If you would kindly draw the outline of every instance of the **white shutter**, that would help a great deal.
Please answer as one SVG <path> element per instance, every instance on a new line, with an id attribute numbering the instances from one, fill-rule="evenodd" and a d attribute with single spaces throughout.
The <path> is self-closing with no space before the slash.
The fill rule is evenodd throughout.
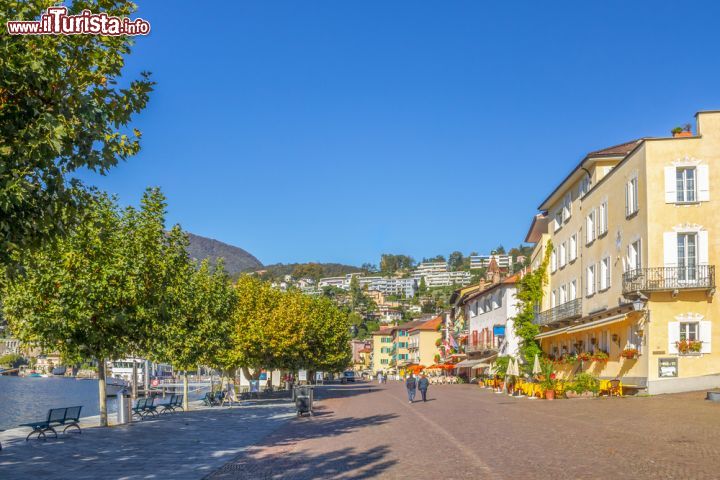
<path id="1" fill-rule="evenodd" d="M 707 265 L 709 261 L 708 254 L 708 243 L 709 239 L 707 230 L 702 230 L 698 232 L 698 263 L 701 265 Z"/>
<path id="2" fill-rule="evenodd" d="M 664 232 L 663 236 L 664 240 L 664 266 L 669 267 L 673 267 L 677 266 L 678 261 L 677 256 L 677 232 Z"/>
<path id="3" fill-rule="evenodd" d="M 677 354 L 678 352 L 677 346 L 676 342 L 678 342 L 680 337 L 680 333 L 679 322 L 668 322 L 668 354 Z"/>
<path id="4" fill-rule="evenodd" d="M 711 353 L 712 333 L 712 321 L 700 321 L 699 324 L 700 332 L 699 330 L 700 339 L 703 343 L 702 344 L 701 353 Z"/>
<path id="5" fill-rule="evenodd" d="M 709 165 L 698 165 L 696 170 L 697 174 L 697 178 L 698 198 L 699 201 L 709 201 Z"/>
<path id="6" fill-rule="evenodd" d="M 676 184 L 676 168 L 673 166 L 666 166 L 664 170 L 665 170 L 665 203 L 676 203 L 677 199 Z"/>
<path id="7" fill-rule="evenodd" d="M 625 182 L 625 212 L 626 216 L 629 215 L 630 210 L 629 197 L 629 183 Z"/>

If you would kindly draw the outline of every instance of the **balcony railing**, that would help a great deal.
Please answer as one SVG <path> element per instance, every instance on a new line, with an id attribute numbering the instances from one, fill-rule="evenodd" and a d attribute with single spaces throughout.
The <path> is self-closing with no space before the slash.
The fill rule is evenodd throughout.
<path id="1" fill-rule="evenodd" d="M 715 272 L 714 265 L 697 265 L 695 266 L 667 267 L 641 268 L 629 271 L 623 274 L 623 293 L 627 294 L 635 292 L 692 289 L 715 289 Z"/>
<path id="2" fill-rule="evenodd" d="M 534 323 L 538 325 L 546 325 L 565 320 L 569 320 L 580 317 L 582 314 L 582 303 L 580 297 L 550 309 L 536 313 Z"/>

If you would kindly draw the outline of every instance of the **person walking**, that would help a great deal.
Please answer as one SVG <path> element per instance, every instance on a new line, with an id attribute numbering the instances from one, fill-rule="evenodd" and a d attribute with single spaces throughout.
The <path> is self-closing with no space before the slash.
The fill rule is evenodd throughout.
<path id="1" fill-rule="evenodd" d="M 417 384 L 416 379 L 412 373 L 406 380 L 405 384 L 407 391 L 409 403 L 413 404 L 415 396 Z"/>
<path id="2" fill-rule="evenodd" d="M 378 383 L 381 384 L 383 383 L 383 376 L 382 372 L 379 372 L 377 376 Z"/>
<path id="3" fill-rule="evenodd" d="M 423 373 L 420 378 L 418 382 L 418 388 L 420 391 L 423 403 L 427 401 L 426 395 L 427 397 L 427 392 L 429 385 L 429 380 L 425 374 Z"/>

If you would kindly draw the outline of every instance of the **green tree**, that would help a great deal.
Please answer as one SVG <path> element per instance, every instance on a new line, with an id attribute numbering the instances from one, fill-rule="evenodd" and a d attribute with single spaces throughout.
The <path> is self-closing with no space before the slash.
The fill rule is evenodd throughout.
<path id="1" fill-rule="evenodd" d="M 11 330 L 23 343 L 37 346 L 47 351 L 57 351 L 68 361 L 79 362 L 89 359 L 97 360 L 98 366 L 101 424 L 106 425 L 105 369 L 106 361 L 123 357 L 130 353 L 142 353 L 153 345 L 148 337 L 160 330 L 163 297 L 161 293 L 166 278 L 163 263 L 152 263 L 150 257 L 165 258 L 168 254 L 165 234 L 153 237 L 162 245 L 148 245 L 151 231 L 163 231 L 164 222 L 164 197 L 156 190 L 147 190 L 140 213 L 130 208 L 122 212 L 112 198 L 99 194 L 85 211 L 81 221 L 70 234 L 40 248 L 25 257 L 22 274 L 11 278 L 5 286 L 4 309 Z M 162 276 L 157 277 L 146 270 L 159 267 Z M 139 254 L 137 245 L 142 245 L 149 250 Z"/>
<path id="2" fill-rule="evenodd" d="M 464 258 L 463 254 L 459 251 L 453 251 L 449 256 L 448 261 L 449 265 L 452 270 L 462 270 L 464 262 Z"/>
<path id="3" fill-rule="evenodd" d="M 380 271 L 384 274 L 391 275 L 397 272 L 411 269 L 414 265 L 414 260 L 412 257 L 405 255 L 381 254 Z"/>
<path id="4" fill-rule="evenodd" d="M 0 167 L 0 264 L 15 264 L 20 254 L 67 230 L 77 218 L 76 211 L 88 200 L 73 173 L 82 167 L 105 174 L 113 166 L 138 152 L 141 132 L 129 129 L 133 116 L 144 109 L 154 84 L 146 73 L 120 87 L 118 82 L 133 41 L 131 36 L 51 35 L 11 36 L 3 33 L 0 39 Z M 50 0 L 3 0 L 0 9 L 0 22 L 3 26 L 9 20 L 35 20 L 44 9 L 57 3 Z M 80 13 L 83 9 L 125 16 L 135 11 L 135 4 L 126 0 L 79 0 L 68 3 L 69 13 Z"/>

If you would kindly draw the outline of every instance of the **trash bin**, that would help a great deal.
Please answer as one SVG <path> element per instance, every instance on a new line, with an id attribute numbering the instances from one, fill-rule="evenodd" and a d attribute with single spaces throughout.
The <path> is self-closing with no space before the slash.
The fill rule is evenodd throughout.
<path id="1" fill-rule="evenodd" d="M 294 395 L 294 399 L 298 416 L 301 416 L 306 413 L 312 415 L 313 397 L 313 387 L 309 385 L 304 385 L 300 386 L 296 386 L 293 391 Z"/>
<path id="2" fill-rule="evenodd" d="M 131 407 L 130 396 L 126 389 L 121 389 L 116 393 L 117 401 L 117 424 L 125 424 L 130 422 L 132 418 L 131 411 Z"/>

